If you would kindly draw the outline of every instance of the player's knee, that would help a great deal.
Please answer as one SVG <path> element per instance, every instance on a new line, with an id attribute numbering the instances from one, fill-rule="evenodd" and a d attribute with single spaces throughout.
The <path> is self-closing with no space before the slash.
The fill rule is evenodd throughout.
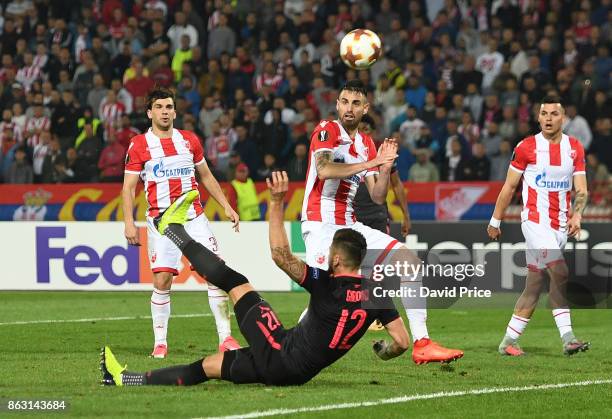
<path id="1" fill-rule="evenodd" d="M 560 261 L 553 264 L 549 267 L 551 275 L 552 280 L 558 283 L 564 283 L 568 281 L 569 272 L 567 265 L 564 261 Z"/>
<path id="2" fill-rule="evenodd" d="M 172 282 L 173 274 L 170 272 L 158 272 L 154 274 L 154 287 L 159 290 L 170 290 Z"/>

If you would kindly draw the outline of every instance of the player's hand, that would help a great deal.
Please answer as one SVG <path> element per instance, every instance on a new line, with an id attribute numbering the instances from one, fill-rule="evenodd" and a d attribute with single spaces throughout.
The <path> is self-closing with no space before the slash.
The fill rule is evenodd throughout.
<path id="1" fill-rule="evenodd" d="M 574 237 L 579 237 L 581 228 L 581 215 L 577 213 L 575 213 L 570 219 L 568 223 L 568 236 L 573 238 Z"/>
<path id="2" fill-rule="evenodd" d="M 277 202 L 283 202 L 285 196 L 288 189 L 289 179 L 286 171 L 275 171 L 271 173 L 271 177 L 266 179 L 267 186 L 270 191 L 271 200 Z"/>
<path id="3" fill-rule="evenodd" d="M 239 223 L 240 221 L 239 216 L 230 205 L 228 205 L 224 208 L 225 211 L 225 215 L 231 220 L 233 224 L 232 227 L 235 231 L 235 232 L 239 232 Z"/>
<path id="4" fill-rule="evenodd" d="M 487 226 L 487 231 L 488 235 L 491 240 L 497 241 L 501 235 L 501 229 L 499 228 L 494 227 L 490 225 Z"/>
<path id="5" fill-rule="evenodd" d="M 140 245 L 137 228 L 133 222 L 131 223 L 127 223 L 125 224 L 124 235 L 128 242 L 128 244 L 136 246 L 140 246 Z"/>
<path id="6" fill-rule="evenodd" d="M 386 166 L 386 168 L 390 168 L 397 157 L 397 144 L 386 139 L 380 147 L 378 151 L 376 159 L 375 159 L 378 166 Z"/>
<path id="7" fill-rule="evenodd" d="M 401 225 L 401 233 L 404 238 L 408 235 L 411 228 L 411 222 L 410 218 L 406 216 L 406 217 L 403 218 Z"/>
<path id="8" fill-rule="evenodd" d="M 374 341 L 373 344 L 372 348 L 374 352 L 380 359 L 384 360 L 388 360 L 392 358 L 393 358 L 389 353 L 389 349 L 390 345 L 384 340 L 377 340 L 379 341 Z"/>

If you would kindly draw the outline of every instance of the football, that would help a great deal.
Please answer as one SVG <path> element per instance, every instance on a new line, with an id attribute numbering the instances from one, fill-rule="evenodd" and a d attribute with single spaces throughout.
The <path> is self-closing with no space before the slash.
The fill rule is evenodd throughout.
<path id="1" fill-rule="evenodd" d="M 344 36 L 340 45 L 340 54 L 341 58 L 346 65 L 354 69 L 366 69 L 376 62 L 380 55 L 382 43 L 377 34 L 367 29 L 355 29 Z"/>

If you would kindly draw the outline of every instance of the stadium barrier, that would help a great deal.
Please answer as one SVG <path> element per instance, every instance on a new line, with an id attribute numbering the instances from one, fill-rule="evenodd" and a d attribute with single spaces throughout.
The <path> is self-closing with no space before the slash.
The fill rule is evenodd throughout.
<path id="1" fill-rule="evenodd" d="M 140 247 L 129 246 L 123 235 L 123 222 L 0 222 L 0 230 L 4 239 L 0 243 L 0 258 L 6 271 L 0 278 L 0 290 L 82 290 L 86 291 L 131 290 L 151 290 L 152 275 L 149 267 L 145 224 L 139 223 Z M 503 234 L 501 242 L 490 242 L 486 235 L 486 224 L 481 222 L 415 222 L 405 242 L 408 248 L 420 251 L 436 249 L 462 254 L 484 249 L 490 252 L 502 251 L 502 258 L 495 288 L 502 290 L 520 290 L 526 271 L 524 261 L 524 242 L 518 223 L 509 223 L 502 226 Z M 247 276 L 259 291 L 285 291 L 299 289 L 273 264 L 268 247 L 268 227 L 266 222 L 242 223 L 240 234 L 233 231 L 229 222 L 212 222 L 212 228 L 218 240 L 223 258 L 233 267 Z M 612 226 L 608 224 L 585 224 L 580 240 L 568 242 L 567 250 L 586 257 L 586 262 L 572 256 L 570 263 L 587 265 L 589 272 L 609 278 L 612 271 Z M 175 278 L 173 290 L 205 290 L 205 281 L 189 269 L 188 261 L 183 259 L 179 275 Z M 303 258 L 305 250 L 299 222 L 285 222 L 293 252 Z M 391 225 L 391 234 L 402 241 L 399 223 Z"/>
<path id="2" fill-rule="evenodd" d="M 43 185 L 32 184 L 30 185 L 0 185 L 0 221 L 115 221 L 123 219 L 121 204 L 121 184 L 81 184 Z M 410 212 L 414 220 L 456 220 L 461 219 L 480 220 L 489 219 L 501 186 L 500 182 L 406 183 Z M 304 196 L 304 182 L 292 182 L 286 198 L 285 220 L 290 221 L 299 220 Z M 209 220 L 226 221 L 223 209 L 216 201 L 207 199 L 207 194 L 201 189 L 205 213 Z M 262 217 L 267 220 L 267 207 L 269 199 L 269 193 L 264 182 L 257 182 L 256 186 Z M 135 203 L 137 219 L 143 221 L 147 205 L 142 185 L 138 187 Z M 396 221 L 401 220 L 401 210 L 393 193 L 388 195 L 388 204 L 391 216 Z M 224 182 L 220 185 L 226 193 L 232 185 Z"/>
<path id="3" fill-rule="evenodd" d="M 120 184 L 5 185 L 0 183 L 0 221 L 117 221 L 123 219 L 120 194 L 122 189 Z M 488 220 L 492 213 L 497 196 L 502 186 L 502 182 L 440 182 L 422 183 L 404 182 L 408 198 L 408 207 L 413 220 L 436 220 L 445 221 L 468 220 Z M 607 188 L 599 188 L 591 193 L 591 198 L 583 217 L 584 221 L 599 222 L 612 221 L 612 182 Z M 290 221 L 299 220 L 304 194 L 304 184 L 300 182 L 292 182 L 286 198 L 285 220 Z M 213 200 L 209 200 L 205 191 L 201 190 L 205 213 L 210 220 L 226 221 L 223 209 Z M 269 195 L 265 183 L 257 181 L 256 186 L 262 217 L 266 220 Z M 390 193 L 387 198 L 387 202 L 392 220 L 400 222 L 402 215 L 401 209 L 394 194 Z M 144 220 L 146 205 L 145 194 L 139 185 L 135 203 L 137 220 Z M 506 220 L 520 221 L 520 196 L 517 196 L 508 210 Z M 221 183 L 221 187 L 226 193 L 232 186 L 228 183 Z"/>

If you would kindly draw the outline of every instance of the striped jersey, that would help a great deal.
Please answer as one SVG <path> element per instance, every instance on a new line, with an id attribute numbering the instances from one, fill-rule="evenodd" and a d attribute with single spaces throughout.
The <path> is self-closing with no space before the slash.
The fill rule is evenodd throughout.
<path id="1" fill-rule="evenodd" d="M 195 176 L 195 166 L 205 163 L 202 146 L 199 139 L 192 131 L 173 129 L 171 138 L 158 138 L 150 129 L 144 134 L 136 135 L 131 139 L 126 156 L 125 173 L 140 175 L 145 187 L 145 193 L 148 204 L 147 216 L 156 217 L 171 205 L 178 197 L 187 192 L 198 188 Z M 200 215 L 203 211 L 200 201 L 196 200 L 188 214 L 189 219 Z"/>
<path id="2" fill-rule="evenodd" d="M 319 179 L 316 168 L 316 154 L 325 151 L 333 152 L 333 162 L 350 164 L 368 161 L 376 158 L 377 152 L 376 147 L 371 137 L 358 131 L 352 140 L 339 121 L 322 120 L 311 134 L 309 158 L 305 191 L 301 217 L 302 221 L 316 221 L 339 225 L 351 225 L 356 221 L 353 206 L 354 198 L 358 187 L 365 177 L 379 173 L 377 168 L 365 170 L 345 179 Z"/>
<path id="3" fill-rule="evenodd" d="M 523 139 L 515 148 L 509 168 L 523 175 L 522 193 L 523 205 L 521 216 L 522 222 L 527 220 L 550 227 L 555 230 L 565 231 L 567 226 L 573 180 L 573 175 L 585 175 L 585 160 L 584 149 L 580 141 L 575 138 L 563 134 L 560 143 L 554 144 L 548 141 L 541 132 L 536 135 Z"/>

